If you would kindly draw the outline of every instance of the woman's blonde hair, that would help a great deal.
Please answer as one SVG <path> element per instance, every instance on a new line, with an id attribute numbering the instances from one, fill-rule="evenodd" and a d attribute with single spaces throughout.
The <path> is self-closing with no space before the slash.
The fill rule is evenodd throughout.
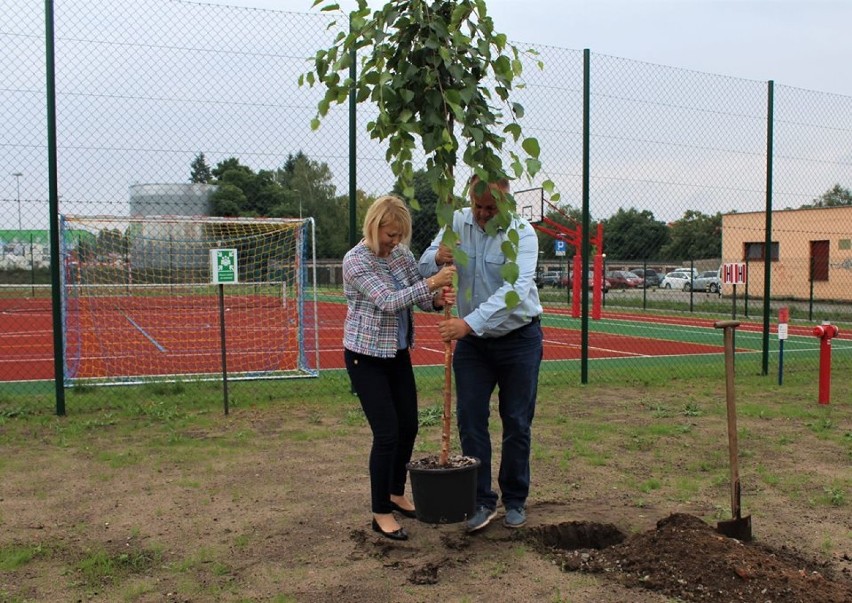
<path id="1" fill-rule="evenodd" d="M 393 226 L 400 230 L 402 244 L 408 246 L 411 240 L 412 226 L 410 211 L 403 201 L 399 197 L 392 195 L 386 195 L 376 199 L 367 210 L 363 226 L 363 235 L 366 245 L 375 253 L 379 253 L 379 228 L 385 226 Z"/>

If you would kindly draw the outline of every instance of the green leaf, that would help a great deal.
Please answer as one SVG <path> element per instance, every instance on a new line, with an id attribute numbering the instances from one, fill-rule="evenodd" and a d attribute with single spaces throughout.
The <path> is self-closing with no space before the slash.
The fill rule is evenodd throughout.
<path id="1" fill-rule="evenodd" d="M 462 267 L 466 267 L 469 263 L 469 258 L 468 254 L 459 247 L 454 245 L 453 250 L 453 259 L 456 264 Z"/>
<path id="2" fill-rule="evenodd" d="M 503 131 L 511 135 L 516 143 L 522 133 L 522 130 L 519 124 L 513 122 L 509 124 L 505 127 Z"/>
<path id="3" fill-rule="evenodd" d="M 325 117 L 329 109 L 329 103 L 327 99 L 322 99 L 318 104 L 318 111 L 321 117 Z"/>
<path id="4" fill-rule="evenodd" d="M 444 245 L 452 249 L 456 248 L 459 238 L 457 234 L 451 229 L 445 229 L 440 242 Z"/>
<path id="5" fill-rule="evenodd" d="M 439 226 L 445 226 L 451 224 L 453 219 L 453 215 L 454 209 L 452 205 L 447 203 L 439 203 L 436 209 Z"/>
<path id="6" fill-rule="evenodd" d="M 533 177 L 540 171 L 541 167 L 541 163 L 539 160 L 530 158 L 526 160 L 526 170 L 529 176 Z"/>
<path id="7" fill-rule="evenodd" d="M 513 289 L 506 293 L 505 298 L 505 302 L 507 309 L 511 310 L 519 305 L 521 300 L 517 292 Z"/>
<path id="8" fill-rule="evenodd" d="M 361 82 L 368 84 L 372 86 L 379 84 L 380 79 L 380 75 L 377 71 L 371 70 L 361 74 Z"/>
<path id="9" fill-rule="evenodd" d="M 515 159 L 511 164 L 511 168 L 513 172 L 515 178 L 520 178 L 524 172 L 524 168 L 522 164 L 519 159 Z"/>
<path id="10" fill-rule="evenodd" d="M 351 66 L 352 58 L 349 53 L 345 53 L 341 55 L 340 59 L 336 62 L 335 67 L 336 70 L 342 70 L 347 69 Z"/>
<path id="11" fill-rule="evenodd" d="M 462 3 L 457 4 L 452 13 L 450 22 L 453 27 L 458 27 L 458 25 L 467 15 L 468 10 L 469 12 L 469 7 Z"/>
<path id="12" fill-rule="evenodd" d="M 512 110 L 516 118 L 519 119 L 524 116 L 524 110 L 523 106 L 519 103 L 511 103 Z"/>
<path id="13" fill-rule="evenodd" d="M 540 148 L 538 140 L 535 138 L 527 138 L 522 142 L 522 147 L 527 154 L 534 158 L 538 158 L 540 154 Z"/>
<path id="14" fill-rule="evenodd" d="M 519 269 L 518 265 L 514 262 L 506 262 L 501 268 L 501 274 L 506 281 L 512 284 L 516 282 L 519 275 Z"/>
<path id="15" fill-rule="evenodd" d="M 511 63 L 508 57 L 501 55 L 497 60 L 492 63 L 495 74 L 497 78 L 504 82 L 509 82 L 512 78 L 512 74 Z"/>
<path id="16" fill-rule="evenodd" d="M 320 120 L 317 118 L 315 118 L 311 120 L 310 125 L 311 130 L 314 131 L 318 130 L 320 126 Z"/>

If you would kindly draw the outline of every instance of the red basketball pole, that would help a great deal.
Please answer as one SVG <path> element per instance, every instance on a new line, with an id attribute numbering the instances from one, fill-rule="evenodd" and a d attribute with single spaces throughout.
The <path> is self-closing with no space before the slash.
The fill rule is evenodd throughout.
<path id="1" fill-rule="evenodd" d="M 591 237 L 590 244 L 596 248 L 596 254 L 593 261 L 593 294 L 592 317 L 595 321 L 601 318 L 602 295 L 604 274 L 603 273 L 603 225 L 598 222 L 596 235 Z"/>
<path id="2" fill-rule="evenodd" d="M 586 279 L 581 277 L 582 271 L 582 258 L 580 254 L 576 253 L 573 259 L 573 274 L 574 276 L 572 282 L 573 295 L 572 302 L 572 317 L 577 319 L 580 315 L 580 300 L 582 289 Z"/>

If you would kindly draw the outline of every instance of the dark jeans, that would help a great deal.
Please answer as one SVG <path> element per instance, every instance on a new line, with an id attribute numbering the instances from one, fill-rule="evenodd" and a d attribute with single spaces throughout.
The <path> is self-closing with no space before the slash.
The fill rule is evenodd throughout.
<path id="1" fill-rule="evenodd" d="M 344 350 L 344 358 L 352 385 L 372 430 L 373 438 L 369 461 L 372 513 L 392 513 L 390 495 L 404 495 L 407 473 L 406 465 L 410 461 L 418 429 L 417 392 L 409 351 L 401 349 L 394 358 L 387 359 L 368 356 Z"/>
<path id="2" fill-rule="evenodd" d="M 538 375 L 543 352 L 541 324 L 537 319 L 529 324 L 499 338 L 481 338 L 470 335 L 459 340 L 455 349 L 453 364 L 456 382 L 458 426 L 463 455 L 480 458 L 481 464 L 478 471 L 477 505 L 495 509 L 499 495 L 492 489 L 491 461 L 492 449 L 488 425 L 490 413 L 490 396 L 498 386 L 499 413 L 502 423 L 502 453 L 498 477 L 498 482 L 504 506 L 508 508 L 524 506 L 529 493 L 530 477 L 531 426 L 535 411 Z"/>

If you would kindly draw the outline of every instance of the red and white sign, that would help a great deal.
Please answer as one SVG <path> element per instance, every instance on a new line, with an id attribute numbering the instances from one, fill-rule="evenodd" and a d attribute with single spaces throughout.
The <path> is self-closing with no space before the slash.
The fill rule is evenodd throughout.
<path id="1" fill-rule="evenodd" d="M 727 263 L 722 265 L 722 284 L 736 285 L 745 284 L 747 279 L 746 263 Z"/>
<path id="2" fill-rule="evenodd" d="M 779 340 L 786 340 L 788 337 L 789 307 L 780 307 L 779 310 L 778 329 L 777 330 Z"/>

